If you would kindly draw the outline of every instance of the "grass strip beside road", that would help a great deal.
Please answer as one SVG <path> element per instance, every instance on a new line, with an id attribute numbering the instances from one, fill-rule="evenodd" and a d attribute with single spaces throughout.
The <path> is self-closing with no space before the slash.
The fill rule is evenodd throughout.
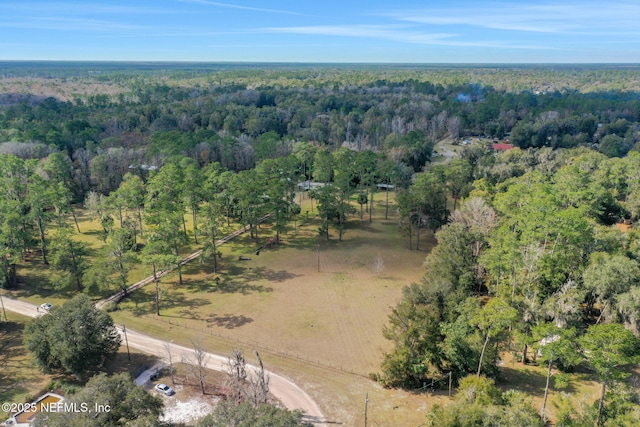
<path id="1" fill-rule="evenodd" d="M 370 404 L 369 415 L 370 425 L 422 425 L 426 413 L 425 394 L 420 392 L 413 393 L 401 390 L 385 389 L 373 381 L 360 375 L 325 366 L 303 358 L 299 359 L 270 350 L 258 348 L 266 368 L 289 379 L 300 386 L 316 401 L 329 423 L 340 423 L 344 425 L 359 425 L 364 422 L 363 407 L 365 394 L 369 393 Z M 143 316 L 131 318 L 117 311 L 112 314 L 117 323 L 126 322 L 126 327 L 187 347 L 191 347 L 191 340 L 201 338 L 207 351 L 219 354 L 229 354 L 234 348 L 243 350 L 248 363 L 257 364 L 254 354 L 255 346 L 230 338 L 212 336 L 197 329 L 192 329 Z M 437 395 L 432 402 L 446 402 L 446 396 Z"/>

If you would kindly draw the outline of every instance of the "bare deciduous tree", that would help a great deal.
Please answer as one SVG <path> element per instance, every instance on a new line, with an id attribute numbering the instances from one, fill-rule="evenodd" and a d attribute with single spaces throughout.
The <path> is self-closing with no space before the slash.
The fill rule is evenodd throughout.
<path id="1" fill-rule="evenodd" d="M 263 363 L 258 351 L 254 351 L 259 361 L 259 368 L 255 370 L 250 377 L 247 392 L 248 396 L 252 403 L 256 409 L 259 405 L 268 403 L 269 382 L 269 378 L 264 369 Z"/>
<path id="2" fill-rule="evenodd" d="M 243 400 L 245 387 L 247 379 L 246 362 L 242 350 L 236 350 L 234 349 L 228 359 L 228 372 L 229 376 L 227 386 L 229 390 L 228 398 L 237 403 L 239 403 Z"/>
<path id="3" fill-rule="evenodd" d="M 192 357 L 186 356 L 183 355 L 183 363 L 189 366 L 189 376 L 195 379 L 199 384 L 201 388 L 202 394 L 206 394 L 206 388 L 207 370 L 206 366 L 209 358 L 209 356 L 203 346 L 201 338 L 191 341 L 194 351 Z"/>
<path id="4" fill-rule="evenodd" d="M 258 352 L 255 351 L 259 364 L 258 368 L 247 370 L 246 361 L 242 350 L 233 350 L 228 359 L 228 373 L 229 377 L 227 383 L 229 401 L 235 402 L 237 404 L 247 400 L 256 408 L 260 405 L 268 403 L 269 384 L 270 380 L 264 368 L 262 360 Z"/>
<path id="5" fill-rule="evenodd" d="M 460 118 L 456 116 L 452 117 L 449 117 L 446 122 L 445 126 L 450 135 L 453 140 L 457 140 L 459 138 L 460 134 L 461 123 L 460 122 Z"/>
<path id="6" fill-rule="evenodd" d="M 173 359 L 171 349 L 171 344 L 169 343 L 165 343 L 165 348 L 167 355 L 169 363 L 169 367 L 172 384 L 176 385 L 175 384 L 175 380 L 174 376 L 175 372 L 173 364 Z"/>

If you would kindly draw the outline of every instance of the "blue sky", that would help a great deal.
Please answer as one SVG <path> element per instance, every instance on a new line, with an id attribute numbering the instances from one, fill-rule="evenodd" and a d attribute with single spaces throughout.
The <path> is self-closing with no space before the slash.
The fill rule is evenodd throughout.
<path id="1" fill-rule="evenodd" d="M 433 0 L 427 1 L 331 0 L 309 1 L 277 0 L 267 1 L 245 0 L 212 1 L 208 0 L 114 0 L 62 1 L 0 0 L 0 60 L 99 60 L 305 62 L 445 63 L 526 63 L 623 62 L 640 63 L 640 1 L 593 1 L 451 1 Z"/>

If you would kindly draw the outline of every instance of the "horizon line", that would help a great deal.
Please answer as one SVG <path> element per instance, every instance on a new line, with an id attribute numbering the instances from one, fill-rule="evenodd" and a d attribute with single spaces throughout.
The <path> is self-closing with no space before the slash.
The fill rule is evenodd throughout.
<path id="1" fill-rule="evenodd" d="M 474 62 L 430 62 L 370 61 L 346 62 L 348 61 L 271 61 L 249 60 L 135 60 L 113 59 L 0 59 L 0 63 L 15 63 L 38 62 L 55 63 L 53 62 L 66 63 L 116 63 L 139 64 L 252 64 L 298 64 L 305 65 L 309 64 L 314 65 L 628 65 L 640 66 L 640 62 L 539 62 L 506 62 L 502 61 Z"/>

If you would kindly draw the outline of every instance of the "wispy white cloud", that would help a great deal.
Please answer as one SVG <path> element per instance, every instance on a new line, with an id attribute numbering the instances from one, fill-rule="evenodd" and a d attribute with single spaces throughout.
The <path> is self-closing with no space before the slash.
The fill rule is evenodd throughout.
<path id="1" fill-rule="evenodd" d="M 189 3 L 206 5 L 224 8 L 237 9 L 250 11 L 263 12 L 282 14 L 295 15 L 305 15 L 298 12 L 286 10 L 265 8 L 261 8 L 227 3 L 205 0 L 177 0 L 180 2 L 185 3 Z"/>
<path id="2" fill-rule="evenodd" d="M 19 3 L 6 3 L 2 5 L 2 9 L 15 11 L 41 14 L 60 13 L 67 15 L 86 15 L 109 14 L 127 15 L 146 14 L 171 14 L 180 13 L 179 10 L 164 8 L 137 6 L 128 6 L 107 4 L 91 3 L 84 3 L 80 6 L 78 3 L 58 2 L 23 2 Z"/>
<path id="3" fill-rule="evenodd" d="M 477 7 L 422 8 L 388 12 L 382 15 L 407 22 L 436 25 L 456 25 L 501 30 L 540 33 L 578 33 L 609 29 L 616 29 L 620 31 L 635 31 L 640 14 L 640 5 L 626 2 L 567 2 L 548 4 L 508 3 L 495 3 L 481 8 Z"/>
<path id="4" fill-rule="evenodd" d="M 371 38 L 381 39 L 399 42 L 417 44 L 451 46 L 484 47 L 515 49 L 558 49 L 545 46 L 511 44 L 507 42 L 491 40 L 479 41 L 469 41 L 459 39 L 460 34 L 452 33 L 428 33 L 415 30 L 408 27 L 396 25 L 323 25 L 317 26 L 277 27 L 264 28 L 260 30 L 269 33 L 314 35 Z"/>
<path id="5" fill-rule="evenodd" d="M 435 33 L 429 34 L 408 30 L 396 25 L 319 25 L 317 26 L 272 27 L 262 29 L 262 31 L 270 33 L 293 34 L 321 35 L 332 36 L 377 38 L 412 43 L 429 43 L 446 38 L 455 36 L 455 34 L 445 33 Z"/>
<path id="6" fill-rule="evenodd" d="M 45 30 L 78 31 L 110 32 L 115 31 L 139 31 L 146 28 L 138 25 L 125 24 L 118 22 L 104 20 L 88 19 L 64 18 L 57 17 L 45 18 L 32 18 L 21 19 L 23 20 L 0 21 L 0 27 L 9 28 L 23 28 Z"/>
<path id="7" fill-rule="evenodd" d="M 534 13 L 526 8 L 521 8 L 517 10 L 510 10 L 506 7 L 495 10 L 467 8 L 463 9 L 431 10 L 422 10 L 408 11 L 389 15 L 403 21 L 423 24 L 442 25 L 453 25 L 472 26 L 495 29 L 547 33 L 561 32 L 576 28 L 575 24 L 568 22 L 561 18 L 557 18 L 558 14 L 549 10 Z"/>
<path id="8" fill-rule="evenodd" d="M 111 33 L 115 35 L 127 33 L 138 33 L 149 28 L 136 23 L 138 16 L 142 16 L 176 13 L 169 10 L 160 8 L 116 5 L 93 3 L 85 3 L 81 4 L 69 2 L 25 2 L 3 4 L 3 9 L 8 12 L 0 20 L 0 28 L 28 29 L 54 31 L 89 32 Z M 127 17 L 129 22 L 124 22 Z"/>

